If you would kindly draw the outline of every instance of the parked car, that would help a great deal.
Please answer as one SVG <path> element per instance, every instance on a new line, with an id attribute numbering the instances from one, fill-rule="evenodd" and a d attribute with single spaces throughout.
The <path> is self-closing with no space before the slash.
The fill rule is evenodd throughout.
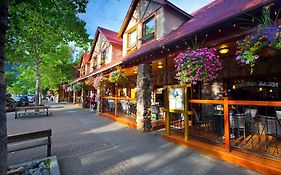
<path id="1" fill-rule="evenodd" d="M 35 95 L 28 95 L 27 98 L 28 96 L 29 103 L 34 103 L 35 101 Z"/>
<path id="2" fill-rule="evenodd" d="M 6 111 L 14 111 L 16 107 L 16 103 L 14 99 L 12 98 L 10 94 L 7 94 L 6 97 Z"/>
<path id="3" fill-rule="evenodd" d="M 21 100 L 23 104 L 23 106 L 25 106 L 29 105 L 29 100 L 28 96 L 24 95 L 19 97 L 21 98 Z"/>
<path id="4" fill-rule="evenodd" d="M 23 103 L 21 97 L 17 96 L 16 96 L 14 97 L 13 98 L 14 102 L 15 101 L 17 107 L 19 107 L 23 106 Z"/>

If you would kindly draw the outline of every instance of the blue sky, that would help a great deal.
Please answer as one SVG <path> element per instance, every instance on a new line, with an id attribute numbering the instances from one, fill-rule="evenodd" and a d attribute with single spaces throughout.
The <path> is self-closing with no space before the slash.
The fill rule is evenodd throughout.
<path id="1" fill-rule="evenodd" d="M 131 2 L 131 0 L 89 0 L 89 2 L 87 6 L 87 10 L 86 14 L 79 14 L 79 17 L 87 23 L 86 26 L 87 31 L 90 35 L 91 39 L 92 38 L 94 37 L 97 26 L 99 26 L 118 32 L 121 26 Z M 188 13 L 191 13 L 196 10 L 200 8 L 213 1 L 214 0 L 170 0 L 170 2 L 174 4 Z"/>

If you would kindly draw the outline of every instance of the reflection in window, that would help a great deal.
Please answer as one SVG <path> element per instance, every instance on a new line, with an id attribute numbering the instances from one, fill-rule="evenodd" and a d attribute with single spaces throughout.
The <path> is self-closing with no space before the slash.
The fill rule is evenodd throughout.
<path id="1" fill-rule="evenodd" d="M 136 46 L 137 38 L 137 33 L 135 28 L 133 31 L 128 34 L 128 48 L 130 49 Z"/>
<path id="2" fill-rule="evenodd" d="M 150 18 L 145 22 L 144 23 L 143 30 L 144 28 L 143 35 L 144 35 L 143 37 L 143 41 L 147 41 L 153 39 L 154 39 L 155 35 L 155 21 L 153 16 L 152 18 Z"/>

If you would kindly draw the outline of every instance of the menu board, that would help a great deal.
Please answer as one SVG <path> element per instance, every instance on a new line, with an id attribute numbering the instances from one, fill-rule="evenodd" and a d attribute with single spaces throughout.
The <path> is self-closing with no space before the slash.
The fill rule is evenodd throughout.
<path id="1" fill-rule="evenodd" d="M 172 110 L 184 110 L 184 88 L 180 88 L 179 87 L 175 88 L 170 88 L 169 93 L 169 109 Z"/>

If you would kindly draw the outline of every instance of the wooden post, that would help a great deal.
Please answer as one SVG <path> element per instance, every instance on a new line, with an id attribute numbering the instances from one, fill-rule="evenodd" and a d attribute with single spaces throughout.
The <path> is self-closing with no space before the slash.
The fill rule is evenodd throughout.
<path id="1" fill-rule="evenodd" d="M 188 112 L 190 108 L 188 100 L 189 95 L 188 94 L 187 87 L 184 87 L 184 106 L 185 104 L 184 111 L 184 140 L 187 141 L 189 140 L 189 116 Z"/>
<path id="2" fill-rule="evenodd" d="M 115 112 L 114 113 L 116 118 L 118 112 L 117 103 L 117 97 L 116 95 L 114 99 L 114 103 L 115 109 L 114 107 Z"/>
<path id="3" fill-rule="evenodd" d="M 77 103 L 76 102 L 76 90 L 74 90 L 73 93 L 73 104 Z"/>
<path id="4" fill-rule="evenodd" d="M 51 137 L 49 134 L 48 139 L 47 152 L 47 157 L 50 157 L 51 155 Z"/>
<path id="5" fill-rule="evenodd" d="M 224 97 L 224 109 L 223 107 L 224 111 L 224 129 L 225 145 L 225 150 L 229 152 L 231 151 L 230 138 L 230 131 L 229 116 L 229 104 L 228 97 Z"/>
<path id="6" fill-rule="evenodd" d="M 167 86 L 166 91 L 166 95 L 165 93 L 166 99 L 166 106 L 165 104 L 166 108 L 165 123 L 165 130 L 167 135 L 170 135 L 170 128 L 171 130 L 170 125 L 171 121 L 170 120 L 169 103 L 169 99 L 168 96 L 169 92 L 169 88 Z"/>
<path id="7" fill-rule="evenodd" d="M 184 112 L 184 140 L 187 141 L 189 140 L 189 117 L 187 116 L 189 116 L 185 110 Z"/>

